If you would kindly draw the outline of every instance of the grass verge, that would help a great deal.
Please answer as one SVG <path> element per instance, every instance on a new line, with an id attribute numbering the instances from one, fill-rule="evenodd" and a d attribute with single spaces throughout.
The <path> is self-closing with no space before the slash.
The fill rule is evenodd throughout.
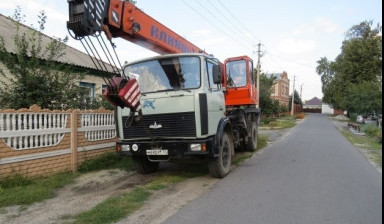
<path id="1" fill-rule="evenodd" d="M 73 217 L 66 217 L 63 219 L 74 219 L 73 224 L 104 224 L 116 222 L 128 216 L 141 208 L 154 192 L 168 188 L 168 187 L 182 182 L 187 179 L 207 175 L 208 171 L 205 165 L 204 166 L 201 164 L 194 164 L 186 166 L 185 164 L 179 164 L 184 167 L 174 171 L 170 171 L 163 173 L 156 177 L 151 182 L 139 187 L 136 187 L 128 193 L 116 197 L 110 198 L 101 203 L 92 209 L 83 213 L 81 213 Z"/>
<path id="2" fill-rule="evenodd" d="M 22 176 L 16 176 L 10 177 L 0 181 L 0 208 L 13 205 L 29 205 L 35 202 L 42 201 L 49 198 L 53 197 L 55 194 L 55 190 L 73 182 L 73 181 L 78 175 L 71 173 L 64 173 L 42 178 L 26 178 Z"/>
<path id="3" fill-rule="evenodd" d="M 255 154 L 252 152 L 243 152 L 241 153 L 237 153 L 237 154 L 232 162 L 233 165 L 237 166 L 241 164 L 245 161 L 253 156 Z M 257 151 L 258 151 L 266 147 L 268 143 L 268 136 L 266 135 L 259 135 L 258 138 L 258 146 Z"/>
<path id="4" fill-rule="evenodd" d="M 79 166 L 79 172 L 84 173 L 97 171 L 107 169 L 118 169 L 125 170 L 129 171 L 133 169 L 133 166 L 131 158 L 123 156 L 118 155 L 113 152 L 109 152 L 111 153 L 106 153 L 99 156 L 94 159 L 86 161 Z"/>
<path id="5" fill-rule="evenodd" d="M 64 186 L 73 182 L 75 178 L 79 176 L 82 173 L 92 172 L 104 169 L 118 169 L 132 170 L 132 162 L 130 158 L 122 157 L 119 156 L 114 153 L 106 153 L 92 160 L 90 160 L 82 164 L 79 168 L 80 173 L 78 174 L 74 174 L 70 172 L 53 175 L 53 176 L 37 178 L 27 178 L 20 175 L 14 176 L 1 180 L 0 181 L 0 208 L 15 205 L 29 205 L 35 202 L 39 202 L 54 197 L 56 190 Z"/>
<path id="6" fill-rule="evenodd" d="M 354 145 L 358 148 L 361 149 L 362 153 L 370 160 L 382 168 L 382 143 L 379 142 L 375 137 L 363 136 L 356 135 L 352 133 L 346 128 L 342 129 L 342 134 Z"/>
<path id="7" fill-rule="evenodd" d="M 137 186 L 134 190 L 129 193 L 119 196 L 110 198 L 106 200 L 87 212 L 81 213 L 75 216 L 74 224 L 102 224 L 113 223 L 123 218 L 137 210 L 142 207 L 152 194 L 151 192 L 145 189 Z"/>
<path id="8" fill-rule="evenodd" d="M 296 126 L 296 119 L 294 120 L 290 118 L 291 119 L 284 119 L 272 121 L 267 124 L 264 123 L 261 127 L 273 129 L 271 130 L 286 129 L 292 128 Z"/>

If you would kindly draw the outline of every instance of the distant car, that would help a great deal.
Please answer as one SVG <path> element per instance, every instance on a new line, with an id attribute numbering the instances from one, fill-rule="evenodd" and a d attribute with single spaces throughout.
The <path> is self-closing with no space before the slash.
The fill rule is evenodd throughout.
<path id="1" fill-rule="evenodd" d="M 365 119 L 364 116 L 360 115 L 361 116 L 357 116 L 356 122 L 360 124 L 364 124 L 365 123 Z"/>

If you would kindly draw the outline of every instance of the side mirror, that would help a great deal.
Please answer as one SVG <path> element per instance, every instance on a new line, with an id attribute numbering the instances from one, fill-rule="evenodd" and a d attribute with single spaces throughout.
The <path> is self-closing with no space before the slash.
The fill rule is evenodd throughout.
<path id="1" fill-rule="evenodd" d="M 221 66 L 219 65 L 214 65 L 213 68 L 213 80 L 214 84 L 218 85 L 222 83 L 222 77 Z"/>

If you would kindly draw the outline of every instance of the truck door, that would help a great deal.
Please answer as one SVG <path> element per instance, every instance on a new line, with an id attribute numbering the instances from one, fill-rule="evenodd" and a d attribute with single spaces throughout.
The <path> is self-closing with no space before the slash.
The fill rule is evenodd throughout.
<path id="1" fill-rule="evenodd" d="M 208 81 L 208 85 L 209 91 L 207 91 L 208 118 L 209 135 L 215 135 L 221 118 L 224 117 L 225 109 L 225 99 L 224 94 L 222 91 L 222 86 L 214 83 L 213 71 L 213 67 L 218 64 L 218 62 L 211 60 L 207 59 L 206 62 L 206 66 Z"/>

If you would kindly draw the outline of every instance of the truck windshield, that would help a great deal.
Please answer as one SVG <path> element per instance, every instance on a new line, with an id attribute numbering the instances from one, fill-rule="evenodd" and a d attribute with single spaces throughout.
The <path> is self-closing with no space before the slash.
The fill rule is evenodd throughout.
<path id="1" fill-rule="evenodd" d="M 130 65 L 125 68 L 125 73 L 137 79 L 142 93 L 151 93 L 163 91 L 167 91 L 186 90 L 199 88 L 201 83 L 200 64 L 200 59 L 197 57 L 170 57 L 142 62 Z"/>
<path id="2" fill-rule="evenodd" d="M 247 82 L 247 72 L 246 61 L 244 60 L 241 60 L 237 61 L 233 61 L 226 63 L 228 81 L 227 81 L 229 86 L 236 87 L 241 87 L 246 86 Z"/>

